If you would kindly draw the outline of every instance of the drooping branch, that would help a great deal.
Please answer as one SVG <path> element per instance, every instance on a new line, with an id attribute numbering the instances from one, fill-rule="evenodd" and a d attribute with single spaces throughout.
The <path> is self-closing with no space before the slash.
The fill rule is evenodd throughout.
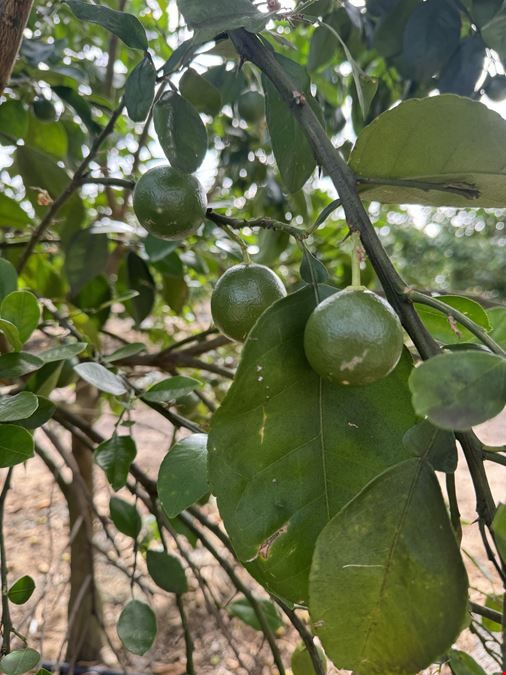
<path id="1" fill-rule="evenodd" d="M 242 60 L 254 63 L 270 80 L 303 130 L 311 146 L 316 159 L 331 179 L 339 195 L 350 230 L 359 232 L 362 244 L 380 281 L 388 300 L 399 316 L 403 325 L 424 360 L 439 353 L 439 347 L 420 319 L 413 306 L 411 299 L 405 296 L 407 285 L 398 273 L 386 252 L 357 192 L 355 175 L 331 142 L 313 109 L 299 92 L 296 84 L 275 57 L 274 53 L 265 47 L 258 37 L 242 29 L 230 31 L 230 37 Z M 474 433 L 459 434 L 469 468 L 477 498 L 477 509 L 487 526 L 491 525 L 496 508 L 484 469 L 481 453 L 481 444 Z"/>
<path id="2" fill-rule="evenodd" d="M 10 488 L 13 470 L 11 466 L 8 471 L 0 495 L 0 574 L 2 602 L 2 615 L 0 624 L 3 632 L 3 638 L 0 653 L 5 654 L 9 653 L 10 649 L 10 637 L 12 630 L 12 625 L 10 615 L 8 594 L 7 565 L 4 535 L 4 522 L 5 504 L 8 492 Z"/>
<path id="3" fill-rule="evenodd" d="M 57 213 L 76 191 L 80 184 L 81 179 L 84 175 L 89 165 L 96 156 L 100 148 L 103 143 L 113 130 L 116 122 L 123 110 L 124 104 L 122 100 L 118 106 L 113 112 L 107 124 L 93 142 L 87 155 L 78 167 L 66 188 L 55 200 L 51 205 L 37 227 L 33 232 L 29 241 L 19 260 L 17 267 L 18 274 L 22 271 L 27 263 L 35 247 L 53 221 Z"/>

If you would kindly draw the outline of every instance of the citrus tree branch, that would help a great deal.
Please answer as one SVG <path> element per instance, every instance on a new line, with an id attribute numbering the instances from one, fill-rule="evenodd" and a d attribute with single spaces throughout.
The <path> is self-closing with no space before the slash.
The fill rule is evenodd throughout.
<path id="1" fill-rule="evenodd" d="M 2 610 L 1 625 L 3 633 L 2 643 L 0 653 L 5 654 L 9 653 L 10 649 L 10 637 L 12 630 L 8 594 L 7 565 L 4 536 L 4 522 L 5 504 L 8 492 L 10 487 L 13 470 L 11 466 L 8 471 L 0 495 L 0 572 L 2 603 Z"/>
<path id="2" fill-rule="evenodd" d="M 123 110 L 124 104 L 122 100 L 118 106 L 113 112 L 107 124 L 101 132 L 95 139 L 87 155 L 77 169 L 65 190 L 59 195 L 51 205 L 37 227 L 33 232 L 21 256 L 17 266 L 18 274 L 22 271 L 27 263 L 35 247 L 50 225 L 58 212 L 79 187 L 81 179 L 85 173 L 89 165 L 97 154 L 102 144 L 113 130 L 116 122 Z"/>
<path id="3" fill-rule="evenodd" d="M 267 48 L 257 36 L 242 29 L 230 31 L 230 38 L 243 61 L 251 61 L 268 77 L 302 128 L 311 146 L 316 159 L 326 172 L 332 181 L 341 201 L 350 230 L 359 232 L 361 241 L 389 301 L 399 316 L 403 325 L 423 359 L 427 359 L 439 353 L 440 349 L 416 313 L 411 300 L 405 294 L 407 285 L 398 273 L 385 250 L 357 192 L 355 176 L 328 137 L 317 116 L 298 89 L 295 83 L 277 60 L 273 51 Z M 459 434 L 470 472 L 477 498 L 477 512 L 490 527 L 496 508 L 484 468 L 481 452 L 481 444 L 473 433 Z"/>

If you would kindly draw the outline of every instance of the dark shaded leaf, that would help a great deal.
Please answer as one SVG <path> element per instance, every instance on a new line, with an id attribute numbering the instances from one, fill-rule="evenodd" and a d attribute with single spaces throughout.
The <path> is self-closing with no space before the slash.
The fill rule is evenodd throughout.
<path id="1" fill-rule="evenodd" d="M 2 318 L 10 322 L 16 326 L 21 342 L 25 343 L 37 327 L 40 319 L 40 309 L 39 304 L 35 296 L 28 291 L 15 291 L 5 296 L 0 305 L 0 314 Z"/>
<path id="2" fill-rule="evenodd" d="M 99 275 L 104 271 L 107 263 L 108 255 L 108 239 L 106 234 L 94 234 L 91 228 L 77 232 L 71 239 L 66 247 L 65 252 L 64 272 L 69 282 L 73 295 L 76 295 L 90 280 Z"/>
<path id="3" fill-rule="evenodd" d="M 9 424 L 0 424 L 0 468 L 10 467 L 24 462 L 33 456 L 34 448 L 34 443 L 31 434 L 23 428 L 17 425 Z"/>
<path id="4" fill-rule="evenodd" d="M 134 319 L 137 326 L 150 314 L 154 304 L 156 290 L 154 281 L 148 266 L 145 261 L 133 252 L 129 252 L 126 260 L 127 282 L 130 289 L 137 291 L 138 295 L 125 303 L 125 306 Z"/>
<path id="5" fill-rule="evenodd" d="M 316 162 L 308 140 L 299 124 L 292 114 L 290 108 L 281 97 L 277 90 L 267 77 L 263 75 L 262 80 L 265 97 L 266 117 L 273 150 L 280 174 L 286 187 L 289 192 L 295 192 L 302 188 L 311 175 L 316 166 Z M 293 61 L 281 55 L 276 55 L 277 59 L 297 85 L 298 91 L 294 95 L 303 95 L 314 106 L 311 95 L 309 78 L 304 68 Z"/>
<path id="6" fill-rule="evenodd" d="M 135 506 L 118 497 L 112 496 L 109 503 L 111 519 L 118 530 L 124 534 L 134 539 L 138 537 L 142 527 L 142 522 L 139 514 Z"/>
<path id="7" fill-rule="evenodd" d="M 458 94 L 464 96 L 471 96 L 475 90 L 477 82 L 482 74 L 483 66 L 485 55 L 485 45 L 479 33 L 463 39 L 456 51 L 441 71 L 438 81 L 438 87 L 441 93 L 445 92 Z"/>
<path id="8" fill-rule="evenodd" d="M 111 438 L 101 443 L 95 450 L 94 455 L 95 461 L 104 471 L 112 488 L 116 491 L 125 486 L 127 481 L 129 469 L 136 456 L 136 446 L 132 437 L 128 436 L 121 436 L 114 434 Z"/>
<path id="9" fill-rule="evenodd" d="M 220 92 L 210 81 L 199 74 L 193 68 L 188 68 L 184 73 L 179 83 L 179 88 L 182 96 L 194 106 L 198 111 L 207 113 L 212 116 L 217 115 L 221 108 L 222 103 Z"/>
<path id="10" fill-rule="evenodd" d="M 403 63 L 414 80 L 427 81 L 438 72 L 457 48 L 459 43 L 461 18 L 459 12 L 450 0 L 428 0 L 416 6 L 409 18 L 404 32 L 403 55 Z"/>
<path id="11" fill-rule="evenodd" d="M 154 107 L 154 125 L 160 143 L 164 152 L 172 166 L 191 174 L 201 165 L 207 150 L 207 134 L 206 129 L 198 113 L 192 105 L 177 93 L 172 91 L 164 93 Z"/>
<path id="12" fill-rule="evenodd" d="M 129 47 L 145 51 L 148 47 L 148 43 L 145 31 L 139 20 L 133 15 L 123 12 L 111 9 L 105 6 L 93 4 L 79 0 L 65 0 L 74 14 L 78 19 L 98 24 L 105 28 L 117 36 Z"/>
<path id="13" fill-rule="evenodd" d="M 162 551 L 156 551 L 148 550 L 146 559 L 148 572 L 157 586 L 168 592 L 172 593 L 181 594 L 187 592 L 187 584 L 185 572 L 179 560 L 174 556 L 169 555 Z"/>
<path id="14" fill-rule="evenodd" d="M 195 30 L 194 41 L 205 42 L 210 40 L 221 32 L 243 27 L 252 32 L 258 32 L 263 29 L 268 17 L 260 13 L 256 7 L 248 0 L 215 0 L 211 3 L 194 0 L 178 0 L 177 5 L 189 28 Z"/>
<path id="15" fill-rule="evenodd" d="M 39 369 L 44 365 L 44 362 L 39 358 L 27 352 L 17 352 L 0 355 L 0 379 L 15 379 Z"/>
<path id="16" fill-rule="evenodd" d="M 158 492 L 161 503 L 165 511 L 170 518 L 174 518 L 209 492 L 209 487 L 207 477 L 207 434 L 194 434 L 177 443 L 169 450 L 160 467 L 157 483 Z"/>
<path id="17" fill-rule="evenodd" d="M 244 597 L 231 603 L 227 609 L 230 615 L 239 619 L 256 630 L 261 632 L 262 628 L 256 614 L 248 599 Z M 257 600 L 260 607 L 271 630 L 275 632 L 284 625 L 273 603 L 267 600 Z"/>
<path id="18" fill-rule="evenodd" d="M 405 447 L 431 464 L 435 470 L 450 473 L 456 471 L 458 461 L 456 444 L 453 432 L 443 430 L 435 427 L 427 421 L 422 421 L 407 431 L 403 439 Z"/>
<path id="19" fill-rule="evenodd" d="M 156 72 L 153 64 L 151 58 L 145 57 L 140 63 L 136 65 L 130 74 L 126 82 L 124 97 L 125 103 L 129 117 L 135 122 L 141 122 L 146 119 L 154 97 L 156 78 Z"/>

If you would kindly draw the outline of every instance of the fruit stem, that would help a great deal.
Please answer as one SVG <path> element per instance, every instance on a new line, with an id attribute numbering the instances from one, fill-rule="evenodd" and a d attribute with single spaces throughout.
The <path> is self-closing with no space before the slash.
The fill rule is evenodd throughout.
<path id="1" fill-rule="evenodd" d="M 361 244 L 359 232 L 356 232 L 351 235 L 352 244 L 353 246 L 351 256 L 351 262 L 352 280 L 351 287 L 356 288 L 361 287 L 361 272 L 360 267 L 364 252 Z"/>
<path id="2" fill-rule="evenodd" d="M 251 264 L 251 258 L 248 251 L 248 247 L 245 241 L 231 229 L 228 225 L 220 224 L 220 226 L 227 234 L 230 238 L 238 244 L 242 252 L 243 258 L 245 264 Z"/>

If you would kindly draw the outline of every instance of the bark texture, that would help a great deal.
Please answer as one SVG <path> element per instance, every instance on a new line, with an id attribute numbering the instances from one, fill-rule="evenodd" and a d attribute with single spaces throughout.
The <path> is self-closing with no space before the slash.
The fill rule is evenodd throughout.
<path id="1" fill-rule="evenodd" d="M 15 61 L 21 41 L 24 29 L 30 13 L 33 2 L 33 0 L 0 0 L 0 95 L 2 93 L 9 80 L 13 65 Z"/>

